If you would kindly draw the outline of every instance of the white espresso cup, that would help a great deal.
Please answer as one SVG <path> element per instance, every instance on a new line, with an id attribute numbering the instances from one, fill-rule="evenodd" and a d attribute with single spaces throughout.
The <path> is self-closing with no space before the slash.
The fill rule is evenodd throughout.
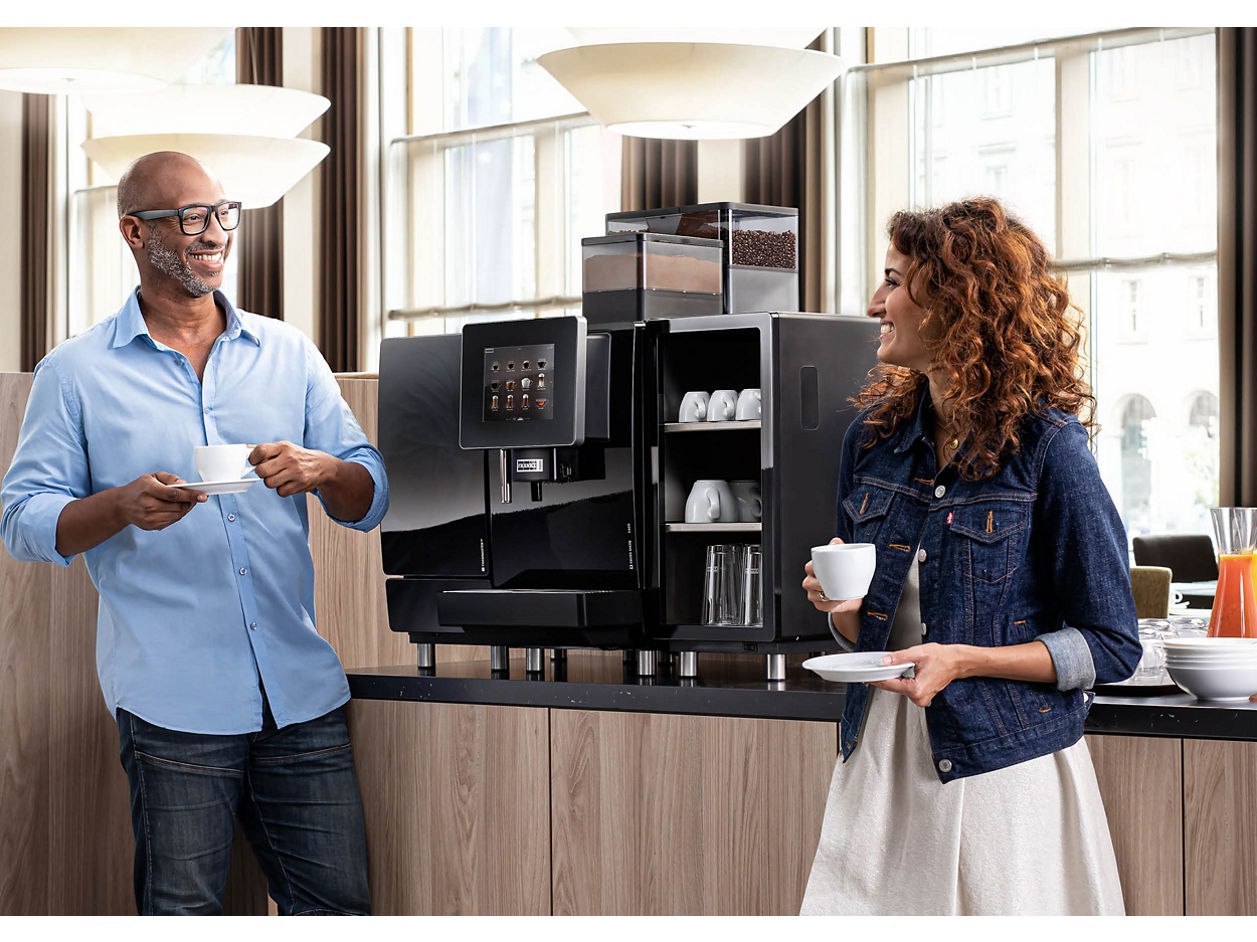
<path id="1" fill-rule="evenodd" d="M 714 479 L 706 479 L 695 482 L 687 499 L 685 509 L 685 522 L 692 523 L 737 522 L 738 518 L 737 504 L 727 481 Z"/>
<path id="2" fill-rule="evenodd" d="M 704 391 L 689 391 L 684 394 L 678 413 L 678 423 L 689 423 L 703 421 L 707 416 L 709 400 L 709 394 Z"/>
<path id="3" fill-rule="evenodd" d="M 738 515 L 738 520 L 744 522 L 759 522 L 762 517 L 762 504 L 760 486 L 758 481 L 750 480 L 735 480 L 728 483 L 737 505 Z"/>
<path id="4" fill-rule="evenodd" d="M 736 419 L 740 421 L 760 419 L 762 410 L 761 397 L 761 388 L 747 388 L 742 390 L 737 399 L 735 413 Z"/>
<path id="5" fill-rule="evenodd" d="M 708 406 L 707 421 L 712 422 L 730 421 L 736 417 L 738 394 L 736 390 L 728 389 L 715 390 L 711 395 Z"/>
<path id="6" fill-rule="evenodd" d="M 862 598 L 867 594 L 876 565 L 876 549 L 873 543 L 843 543 L 812 547 L 811 552 L 814 572 L 826 597 L 834 601 Z"/>
<path id="7" fill-rule="evenodd" d="M 247 458 L 255 446 L 248 444 L 224 444 L 216 445 L 198 446 L 194 448 L 194 462 L 198 473 L 202 482 L 219 482 L 239 479 L 253 469 Z"/>

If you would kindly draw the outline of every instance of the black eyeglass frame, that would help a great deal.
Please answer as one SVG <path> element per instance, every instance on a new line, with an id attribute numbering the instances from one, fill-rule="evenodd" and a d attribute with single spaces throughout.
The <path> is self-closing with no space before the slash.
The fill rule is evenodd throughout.
<path id="1" fill-rule="evenodd" d="M 181 232 L 185 235 L 199 235 L 209 228 L 210 220 L 218 217 L 219 210 L 225 206 L 236 208 L 236 223 L 226 227 L 219 218 L 219 225 L 225 231 L 231 231 L 238 227 L 243 206 L 239 200 L 223 200 L 216 204 L 190 204 L 175 210 L 151 210 L 139 211 L 126 214 L 145 221 L 174 216 L 178 217 Z M 205 210 L 204 226 L 194 231 L 189 231 L 184 222 L 185 214 L 193 210 Z"/>

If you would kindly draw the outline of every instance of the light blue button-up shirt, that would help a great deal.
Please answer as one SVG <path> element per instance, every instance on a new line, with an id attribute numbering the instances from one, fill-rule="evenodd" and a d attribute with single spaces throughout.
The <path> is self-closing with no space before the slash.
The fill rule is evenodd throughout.
<path id="1" fill-rule="evenodd" d="M 37 367 L 18 446 L 0 492 L 4 543 L 17 559 L 70 565 L 56 550 L 56 523 L 66 503 L 164 470 L 197 482 L 192 449 L 197 445 L 285 440 L 365 466 L 374 481 L 374 499 L 365 517 L 348 525 L 364 531 L 376 527 L 387 509 L 388 491 L 382 459 L 354 419 L 326 362 L 303 333 L 284 323 L 236 310 L 220 292 L 214 297 L 226 316 L 226 329 L 214 344 L 200 382 L 186 357 L 150 337 L 135 291 L 117 314 L 57 347 Z M 306 494 L 283 498 L 260 482 L 241 493 L 211 497 L 165 530 L 149 531 L 129 526 L 83 555 L 100 597 L 96 641 L 99 678 L 110 713 L 121 707 L 166 729 L 234 735 L 261 729 L 263 686 L 279 727 L 321 716 L 349 699 L 347 681 L 336 653 L 315 631 L 313 564 L 309 550 Z"/>

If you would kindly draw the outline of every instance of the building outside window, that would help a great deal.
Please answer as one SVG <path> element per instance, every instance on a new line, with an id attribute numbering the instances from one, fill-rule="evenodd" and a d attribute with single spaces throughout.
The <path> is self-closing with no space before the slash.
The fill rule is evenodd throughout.
<path id="1" fill-rule="evenodd" d="M 1096 459 L 1131 536 L 1153 531 L 1212 532 L 1207 509 L 1217 503 L 1218 447 L 1206 404 L 1218 396 L 1216 221 L 1216 74 L 1213 30 L 1125 30 L 1052 37 L 1027 30 L 874 29 L 872 62 L 848 72 L 843 98 L 849 118 L 843 126 L 843 174 L 857 174 L 863 198 L 842 205 L 843 232 L 859 232 L 859 264 L 841 258 L 840 310 L 861 313 L 881 266 L 885 221 L 897 208 L 930 206 L 971 195 L 996 195 L 1041 235 L 1069 281 L 1072 298 L 1083 312 L 1089 376 L 1098 399 Z"/>

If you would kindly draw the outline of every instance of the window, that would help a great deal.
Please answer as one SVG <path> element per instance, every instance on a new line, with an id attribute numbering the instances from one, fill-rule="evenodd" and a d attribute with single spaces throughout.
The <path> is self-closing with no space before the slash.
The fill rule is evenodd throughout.
<path id="1" fill-rule="evenodd" d="M 604 233 L 604 215 L 619 208 L 620 138 L 601 129 L 537 62 L 538 55 L 572 41 L 562 29 L 490 28 L 415 28 L 409 31 L 409 132 L 390 141 L 386 175 L 386 212 L 392 216 L 383 248 L 388 334 L 456 332 L 466 320 L 558 314 L 579 309 L 581 286 L 580 239 Z"/>
<path id="2" fill-rule="evenodd" d="M 919 29 L 875 31 L 871 46 L 883 57 L 849 71 L 844 92 L 842 174 L 855 174 L 863 199 L 845 200 L 841 208 L 843 232 L 861 232 L 865 253 L 856 265 L 841 258 L 841 311 L 862 312 L 882 261 L 885 221 L 894 210 L 981 194 L 997 196 L 1041 235 L 1069 282 L 1072 298 L 1085 314 L 1087 366 L 1098 403 L 1097 462 L 1131 535 L 1152 531 L 1210 532 L 1208 508 L 1217 502 L 1218 445 L 1207 403 L 1218 396 L 1216 228 L 1216 90 L 1213 31 L 1132 29 L 1047 38 L 1020 31 Z"/>

